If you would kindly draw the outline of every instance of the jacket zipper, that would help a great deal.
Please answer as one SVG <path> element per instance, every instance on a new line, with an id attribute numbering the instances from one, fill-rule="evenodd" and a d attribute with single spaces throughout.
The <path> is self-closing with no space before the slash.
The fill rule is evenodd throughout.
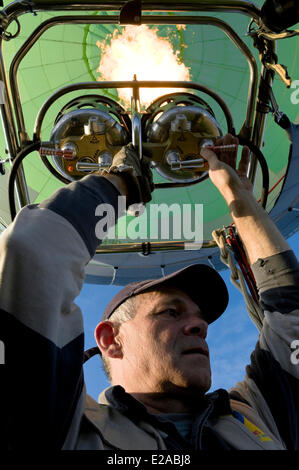
<path id="1" fill-rule="evenodd" d="M 207 408 L 203 414 L 197 419 L 195 421 L 193 425 L 193 429 L 196 426 L 195 433 L 192 428 L 192 442 L 195 450 L 201 450 L 202 446 L 202 434 L 203 428 L 208 418 L 214 409 L 214 405 L 213 402 L 210 402 Z"/>

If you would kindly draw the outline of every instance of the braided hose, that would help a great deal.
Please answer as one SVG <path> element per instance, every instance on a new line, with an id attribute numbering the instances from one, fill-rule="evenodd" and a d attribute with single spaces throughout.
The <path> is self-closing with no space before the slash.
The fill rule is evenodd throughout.
<path id="1" fill-rule="evenodd" d="M 248 292 L 245 279 L 240 269 L 236 265 L 232 255 L 228 249 L 222 229 L 217 229 L 212 232 L 212 235 L 219 248 L 220 252 L 220 258 L 223 264 L 224 264 L 230 269 L 231 273 L 230 279 L 233 285 L 240 291 L 244 298 L 247 310 L 250 317 L 253 322 L 260 332 L 263 325 L 264 313 L 260 306 L 253 298 Z"/>

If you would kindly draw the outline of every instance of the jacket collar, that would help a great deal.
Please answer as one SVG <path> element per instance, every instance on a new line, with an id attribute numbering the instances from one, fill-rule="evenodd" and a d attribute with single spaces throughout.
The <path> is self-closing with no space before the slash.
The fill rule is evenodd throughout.
<path id="1" fill-rule="evenodd" d="M 99 403 L 111 406 L 116 410 L 126 416 L 134 422 L 139 422 L 141 418 L 151 422 L 155 416 L 147 412 L 146 407 L 132 396 L 126 392 L 122 386 L 118 385 L 117 386 L 113 386 L 106 389 L 99 395 L 98 401 Z M 201 413 L 212 401 L 213 405 L 213 410 L 211 417 L 223 415 L 232 413 L 232 408 L 231 410 L 229 395 L 227 391 L 223 389 L 219 389 L 211 393 L 206 394 L 204 397 L 199 399 L 198 406 L 198 413 Z"/>
<path id="2" fill-rule="evenodd" d="M 89 395 L 87 398 L 85 414 L 97 429 L 101 436 L 104 442 L 114 448 L 124 450 L 147 450 L 166 449 L 160 434 L 165 437 L 170 434 L 178 434 L 175 426 L 170 423 L 161 422 L 158 417 L 147 412 L 146 407 L 132 396 L 125 391 L 123 387 L 119 386 L 113 386 L 103 391 L 100 395 L 97 404 Z M 228 393 L 224 390 L 220 389 L 212 393 L 207 394 L 199 402 L 198 414 L 200 414 L 213 402 L 213 410 L 210 417 L 231 413 Z"/>
<path id="3" fill-rule="evenodd" d="M 88 420 L 96 429 L 106 449 L 127 450 L 150 450 L 165 449 L 162 444 L 161 437 L 159 440 L 159 434 L 153 429 L 144 429 L 141 422 L 138 426 L 124 415 L 112 406 L 104 399 L 102 403 L 98 403 L 91 397 L 87 394 L 85 409 L 85 415 Z"/>

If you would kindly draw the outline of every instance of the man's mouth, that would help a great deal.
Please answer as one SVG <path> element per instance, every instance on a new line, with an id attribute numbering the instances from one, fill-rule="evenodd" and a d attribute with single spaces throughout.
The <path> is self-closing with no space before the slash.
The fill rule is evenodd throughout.
<path id="1" fill-rule="evenodd" d="M 187 355 L 196 354 L 205 355 L 203 356 L 209 357 L 209 351 L 207 349 L 199 347 L 195 347 L 197 348 L 191 348 L 185 351 L 183 351 L 183 355 Z"/>

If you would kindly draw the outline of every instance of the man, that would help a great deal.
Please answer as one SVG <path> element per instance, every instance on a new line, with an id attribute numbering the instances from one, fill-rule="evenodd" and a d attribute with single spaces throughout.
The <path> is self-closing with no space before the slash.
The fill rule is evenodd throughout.
<path id="1" fill-rule="evenodd" d="M 91 449 L 168 449 L 177 451 L 223 449 L 298 449 L 298 366 L 291 361 L 291 343 L 299 334 L 298 295 L 299 272 L 297 260 L 286 242 L 270 219 L 254 198 L 247 178 L 248 150 L 243 148 L 241 161 L 236 172 L 236 155 L 222 153 L 219 158 L 210 149 L 203 150 L 203 156 L 208 161 L 210 178 L 226 201 L 254 271 L 265 311 L 264 324 L 244 380 L 228 392 L 221 389 L 209 395 L 210 363 L 206 337 L 208 325 L 222 314 L 227 304 L 227 291 L 218 273 L 207 266 L 195 265 L 162 279 L 127 286 L 109 304 L 95 332 L 97 343 L 111 378 L 112 387 L 103 392 L 100 405 L 86 395 L 82 371 L 83 353 L 83 333 L 81 312 L 74 303 L 84 280 L 84 266 L 93 255 L 98 242 L 94 234 L 96 205 L 105 202 L 116 206 L 119 193 L 127 197 L 127 204 L 149 201 L 153 187 L 148 167 L 142 167 L 130 145 L 115 156 L 111 170 L 103 176 L 91 175 L 58 191 L 53 197 L 39 205 L 32 205 L 23 209 L 1 238 L 1 312 L 5 329 L 6 359 L 10 375 L 8 405 L 10 416 L 9 436 L 11 448 Z M 231 135 L 216 143 L 237 143 Z"/>

